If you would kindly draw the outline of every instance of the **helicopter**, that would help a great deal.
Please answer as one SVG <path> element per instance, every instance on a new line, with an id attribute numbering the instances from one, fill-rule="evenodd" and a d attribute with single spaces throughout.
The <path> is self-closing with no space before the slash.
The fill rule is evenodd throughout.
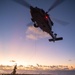
<path id="1" fill-rule="evenodd" d="M 48 13 L 52 10 L 57 6 L 63 2 L 65 1 L 63 0 L 56 0 L 52 6 L 48 9 L 49 10 L 45 12 L 43 9 L 36 7 L 34 7 L 26 1 L 24 0 L 12 0 L 30 9 L 30 13 L 32 18 L 31 17 L 31 21 L 35 24 L 33 24 L 35 28 L 39 28 L 38 27 L 43 31 L 47 33 L 51 36 L 51 39 L 49 39 L 50 43 L 52 41 L 53 42 L 61 40 L 63 40 L 63 37 L 57 37 L 57 34 L 53 32 L 52 28 L 54 24 L 50 17 Z"/>

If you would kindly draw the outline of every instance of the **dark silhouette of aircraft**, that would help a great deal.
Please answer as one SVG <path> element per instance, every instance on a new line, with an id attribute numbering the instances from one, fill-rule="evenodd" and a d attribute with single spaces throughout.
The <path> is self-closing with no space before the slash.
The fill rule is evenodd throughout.
<path id="1" fill-rule="evenodd" d="M 52 38 L 53 39 L 49 39 L 49 41 L 53 41 L 53 42 L 61 40 L 63 40 L 63 37 L 57 37 L 57 34 L 52 31 L 52 27 L 54 24 L 50 17 L 48 13 L 49 12 L 55 8 L 57 6 L 63 2 L 65 0 L 56 0 L 52 6 L 48 9 L 49 10 L 45 12 L 44 10 L 37 7 L 34 7 L 30 4 L 24 0 L 12 0 L 30 9 L 30 13 L 32 18 L 31 19 L 34 24 L 34 27 L 37 28 L 39 27 L 40 29 L 48 33 Z"/>

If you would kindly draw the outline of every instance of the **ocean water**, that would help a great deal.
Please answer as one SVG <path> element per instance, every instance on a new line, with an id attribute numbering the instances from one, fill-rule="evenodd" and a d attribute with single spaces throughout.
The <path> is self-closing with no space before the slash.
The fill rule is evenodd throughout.
<path id="1" fill-rule="evenodd" d="M 17 70 L 17 73 L 20 74 L 36 74 L 34 75 L 38 74 L 42 75 L 43 74 L 48 75 L 46 74 L 55 75 L 75 75 L 75 70 L 71 70 L 63 71 L 56 71 L 44 70 L 45 71 L 39 70 L 34 71 L 32 70 Z M 9 74 L 13 71 L 7 70 L 6 69 L 5 73 L 1 73 L 0 75 L 3 74 L 7 74 L 8 73 Z"/>
<path id="2" fill-rule="evenodd" d="M 75 75 L 75 71 L 74 70 L 72 71 L 55 71 L 51 72 L 51 74 L 56 75 Z"/>
<path id="3" fill-rule="evenodd" d="M 27 73 L 32 74 L 41 74 L 39 75 L 44 74 L 48 75 L 46 74 L 55 75 L 75 75 L 75 70 L 70 70 L 72 71 L 23 71 L 23 73 L 25 73 L 29 74 Z M 19 72 L 21 73 L 20 70 Z"/>
<path id="4" fill-rule="evenodd" d="M 44 71 L 40 71 L 36 70 L 38 71 L 21 71 L 17 72 L 20 73 L 33 74 L 41 74 L 39 75 L 43 74 L 47 74 L 46 75 L 48 74 L 53 75 L 75 75 L 75 70 L 71 70 L 63 71 L 47 71 L 49 70 Z"/>

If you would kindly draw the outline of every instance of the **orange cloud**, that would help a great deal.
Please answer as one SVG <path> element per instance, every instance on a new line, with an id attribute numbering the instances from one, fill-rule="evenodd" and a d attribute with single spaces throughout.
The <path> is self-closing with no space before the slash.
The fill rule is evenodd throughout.
<path id="1" fill-rule="evenodd" d="M 0 74 L 4 73 L 8 73 L 6 71 L 2 70 L 0 70 Z"/>
<path id="2" fill-rule="evenodd" d="M 14 60 L 10 60 L 10 62 L 17 62 Z"/>

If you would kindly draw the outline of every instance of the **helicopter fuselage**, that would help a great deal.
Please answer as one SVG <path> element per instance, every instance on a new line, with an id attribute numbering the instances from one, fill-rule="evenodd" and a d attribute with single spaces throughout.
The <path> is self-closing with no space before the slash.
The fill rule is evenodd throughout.
<path id="1" fill-rule="evenodd" d="M 42 9 L 35 7 L 35 8 L 31 6 L 30 8 L 30 12 L 32 17 L 32 21 L 34 22 L 34 27 L 39 27 L 44 31 L 51 35 L 52 38 L 55 39 L 55 35 L 53 33 L 52 29 L 53 23 L 50 18 L 48 14 Z"/>
<path id="2" fill-rule="evenodd" d="M 57 38 L 56 36 L 58 35 L 55 33 L 53 33 L 52 29 L 53 23 L 48 14 L 46 13 L 48 12 L 46 12 L 42 9 L 35 7 L 35 8 L 31 6 L 30 7 L 30 11 L 32 18 L 31 19 L 34 23 L 34 27 L 37 27 L 35 28 L 39 27 L 44 31 L 48 33 L 50 36 L 51 34 L 52 39 L 49 39 L 49 41 L 55 41 L 53 42 L 64 39 L 61 37 Z"/>
<path id="3" fill-rule="evenodd" d="M 43 10 L 36 7 L 34 9 L 32 6 L 30 12 L 32 17 L 32 21 L 36 24 L 37 27 L 39 27 L 44 31 L 48 33 L 52 30 L 52 27 L 49 21 L 50 21 L 48 16 L 47 16 Z"/>
<path id="4" fill-rule="evenodd" d="M 32 19 L 31 19 L 34 23 L 34 27 L 37 27 L 42 28 L 40 29 L 46 32 L 51 35 L 52 39 L 49 39 L 49 41 L 56 41 L 64 39 L 62 37 L 58 37 L 57 39 L 56 35 L 58 34 L 53 33 L 52 29 L 53 23 L 51 19 L 48 14 L 48 12 L 49 12 L 55 8 L 57 6 L 63 2 L 65 0 L 56 0 L 52 6 L 48 9 L 49 10 L 45 12 L 44 10 L 36 7 L 34 7 L 30 4 L 24 0 L 12 0 L 28 8 L 29 10 L 30 8 L 30 11 Z"/>

